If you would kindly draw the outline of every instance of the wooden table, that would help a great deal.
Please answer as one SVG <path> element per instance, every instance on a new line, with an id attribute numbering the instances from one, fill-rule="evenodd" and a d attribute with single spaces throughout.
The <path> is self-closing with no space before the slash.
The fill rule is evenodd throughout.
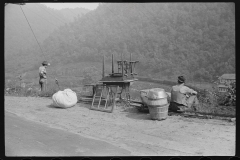
<path id="1" fill-rule="evenodd" d="M 113 101 L 114 101 L 114 105 L 116 104 L 115 101 L 115 100 L 119 94 L 119 102 L 122 103 L 123 103 L 124 107 L 129 106 L 130 104 L 130 87 L 131 83 L 137 80 L 138 79 L 131 79 L 131 80 L 115 81 L 99 81 L 99 83 L 101 83 L 105 84 L 105 85 L 110 87 L 112 92 L 111 91 L 112 96 L 110 97 L 115 98 L 110 100 Z M 124 93 L 125 93 L 125 96 L 121 95 Z M 118 88 L 118 90 L 117 90 L 113 88 Z"/>
<path id="2" fill-rule="evenodd" d="M 103 97 L 103 99 L 107 100 L 108 104 L 107 105 L 108 108 L 112 108 L 109 110 L 99 109 L 98 107 L 94 107 L 93 102 L 90 108 L 91 109 L 101 111 L 109 112 L 113 112 L 116 107 L 116 100 L 117 98 L 119 103 L 120 102 L 125 108 L 128 106 L 130 106 L 130 89 L 129 89 L 132 82 L 136 81 L 138 79 L 133 79 L 129 80 L 115 81 L 117 80 L 109 81 L 100 80 L 97 84 L 87 84 L 83 86 L 88 86 L 93 87 L 93 90 L 92 101 L 95 99 L 93 98 L 95 94 L 100 94 L 97 92 L 103 88 L 104 88 L 109 91 L 109 96 L 107 97 Z M 126 93 L 125 94 L 125 95 L 122 94 Z M 118 98 L 119 95 L 119 100 Z M 104 86 L 106 87 L 103 87 Z"/>

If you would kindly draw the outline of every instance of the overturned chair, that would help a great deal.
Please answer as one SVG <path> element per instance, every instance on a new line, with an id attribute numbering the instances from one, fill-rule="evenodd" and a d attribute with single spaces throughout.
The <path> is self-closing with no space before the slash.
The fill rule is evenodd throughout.
<path id="1" fill-rule="evenodd" d="M 115 101 L 118 89 L 118 86 L 114 85 L 96 84 L 94 93 L 93 95 L 92 104 L 90 108 L 92 110 L 96 110 L 106 112 L 112 113 L 114 110 L 116 106 L 116 105 Z"/>

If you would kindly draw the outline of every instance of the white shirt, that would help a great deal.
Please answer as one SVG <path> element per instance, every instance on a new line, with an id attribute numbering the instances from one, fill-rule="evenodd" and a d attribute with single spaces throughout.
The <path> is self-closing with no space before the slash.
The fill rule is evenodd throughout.
<path id="1" fill-rule="evenodd" d="M 39 69 L 39 74 L 40 78 L 47 78 L 46 75 L 46 67 L 44 66 L 40 66 Z"/>
<path id="2" fill-rule="evenodd" d="M 181 86 L 180 91 L 180 93 L 186 94 L 190 93 L 191 94 L 197 94 L 197 92 L 192 89 L 191 89 L 183 84 L 178 85 Z"/>

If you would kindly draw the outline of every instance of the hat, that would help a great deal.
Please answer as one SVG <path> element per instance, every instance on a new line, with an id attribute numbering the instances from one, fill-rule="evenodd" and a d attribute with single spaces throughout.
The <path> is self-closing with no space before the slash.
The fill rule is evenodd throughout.
<path id="1" fill-rule="evenodd" d="M 178 78 L 178 82 L 183 83 L 185 82 L 185 80 L 184 76 L 179 76 Z"/>
<path id="2" fill-rule="evenodd" d="M 46 61 L 44 61 L 43 60 L 42 65 L 49 66 L 51 64 Z"/>

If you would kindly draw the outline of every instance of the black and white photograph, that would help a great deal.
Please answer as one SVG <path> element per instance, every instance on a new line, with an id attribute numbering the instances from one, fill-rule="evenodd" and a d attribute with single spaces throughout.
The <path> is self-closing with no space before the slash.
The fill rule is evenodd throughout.
<path id="1" fill-rule="evenodd" d="M 236 156 L 236 52 L 235 3 L 231 2 L 103 2 L 30 2 L 26 1 L 22 3 L 4 3 L 4 146 L 5 157 L 109 157 L 120 157 L 183 156 Z"/>

